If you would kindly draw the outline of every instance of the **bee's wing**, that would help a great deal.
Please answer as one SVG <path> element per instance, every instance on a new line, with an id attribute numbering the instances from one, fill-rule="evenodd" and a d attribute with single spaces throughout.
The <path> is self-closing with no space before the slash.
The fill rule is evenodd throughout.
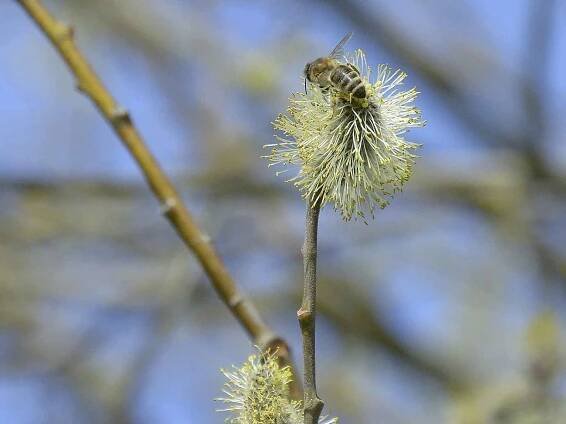
<path id="1" fill-rule="evenodd" d="M 344 36 L 332 51 L 329 56 L 332 58 L 337 59 L 342 58 L 344 55 L 344 46 L 349 40 L 352 36 L 353 34 L 354 33 L 350 32 Z"/>

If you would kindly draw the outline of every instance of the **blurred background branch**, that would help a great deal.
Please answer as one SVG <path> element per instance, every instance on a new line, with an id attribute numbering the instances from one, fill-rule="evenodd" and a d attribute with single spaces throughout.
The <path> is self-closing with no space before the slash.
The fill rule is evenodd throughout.
<path id="1" fill-rule="evenodd" d="M 344 32 L 355 32 L 349 48 L 364 48 L 372 65 L 384 62 L 404 67 L 422 95 L 421 108 L 430 125 L 419 133 L 424 144 L 415 175 L 405 191 L 369 225 L 340 223 L 331 213 L 321 213 L 319 356 L 323 372 L 318 379 L 320 395 L 344 422 L 373 423 L 376 415 L 388 423 L 442 423 L 516 422 L 518 413 L 530 417 L 540 415 L 530 400 L 539 390 L 532 377 L 532 354 L 524 345 L 524 335 L 544 310 L 556 311 L 556 355 L 539 355 L 554 370 L 543 405 L 563 400 L 563 331 L 566 278 L 566 177 L 563 65 L 564 1 L 490 2 L 415 1 L 250 2 L 114 0 L 45 2 L 59 17 L 77 24 L 79 41 L 113 93 L 129 105 L 137 125 L 183 195 L 191 200 L 191 211 L 260 311 L 297 350 L 300 338 L 293 315 L 301 280 L 300 258 L 303 206 L 290 186 L 271 176 L 259 158 L 262 146 L 273 136 L 269 125 L 292 91 L 301 90 L 300 74 L 306 62 L 327 52 Z M 231 317 L 204 286 L 199 264 L 185 255 L 185 246 L 163 228 L 154 203 L 126 154 L 114 144 L 109 130 L 74 91 L 59 61 L 44 46 L 13 1 L 0 4 L 3 78 L 0 84 L 0 307 L 0 422 L 217 422 L 214 403 L 223 381 L 216 369 L 244 361 L 250 345 L 234 328 Z"/>

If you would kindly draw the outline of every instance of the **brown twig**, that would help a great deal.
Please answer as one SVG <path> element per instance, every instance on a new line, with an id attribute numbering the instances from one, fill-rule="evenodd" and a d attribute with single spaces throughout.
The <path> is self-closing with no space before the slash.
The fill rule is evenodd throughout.
<path id="1" fill-rule="evenodd" d="M 318 397 L 316 386 L 315 353 L 315 329 L 316 307 L 316 273 L 317 251 L 317 235 L 320 204 L 307 201 L 305 238 L 302 250 L 304 265 L 304 287 L 302 304 L 297 314 L 302 334 L 303 342 L 304 370 L 304 424 L 317 424 L 320 415 L 325 403 Z"/>
<path id="2" fill-rule="evenodd" d="M 57 20 L 48 12 L 39 0 L 17 0 L 48 38 L 67 64 L 76 79 L 78 89 L 90 98 L 103 116 L 111 125 L 139 166 L 149 186 L 161 204 L 163 213 L 183 241 L 194 254 L 203 267 L 217 293 L 256 345 L 263 349 L 277 349 L 280 360 L 285 365 L 291 365 L 289 349 L 285 341 L 274 333 L 272 329 L 263 321 L 254 305 L 242 293 L 228 272 L 208 238 L 198 227 L 169 179 L 163 171 L 145 144 L 126 110 L 121 107 L 110 94 L 75 44 L 72 27 Z M 293 388 L 292 393 L 300 398 L 300 387 L 297 383 Z"/>

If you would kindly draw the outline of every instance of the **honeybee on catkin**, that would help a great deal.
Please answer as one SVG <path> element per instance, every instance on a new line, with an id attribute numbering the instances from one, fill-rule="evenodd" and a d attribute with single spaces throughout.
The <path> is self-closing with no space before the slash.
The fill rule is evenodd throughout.
<path id="1" fill-rule="evenodd" d="M 305 83 L 305 91 L 306 89 L 306 80 L 319 86 L 324 90 L 328 90 L 331 87 L 344 97 L 349 99 L 364 100 L 368 97 L 368 93 L 359 71 L 355 66 L 349 63 L 341 63 L 340 60 L 344 55 L 344 46 L 352 36 L 352 32 L 348 32 L 340 41 L 328 56 L 319 58 L 306 64 L 304 69 Z"/>

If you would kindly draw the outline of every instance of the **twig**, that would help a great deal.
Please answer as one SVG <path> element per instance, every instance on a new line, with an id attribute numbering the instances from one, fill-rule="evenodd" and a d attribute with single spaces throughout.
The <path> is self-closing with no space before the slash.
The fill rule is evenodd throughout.
<path id="1" fill-rule="evenodd" d="M 203 267 L 218 295 L 243 327 L 256 345 L 263 349 L 276 349 L 282 364 L 291 365 L 289 349 L 285 341 L 274 333 L 272 329 L 263 321 L 254 305 L 242 293 L 228 272 L 208 238 L 198 227 L 170 181 L 146 146 L 126 110 L 120 107 L 103 84 L 77 47 L 74 40 L 72 27 L 57 20 L 48 12 L 39 0 L 17 0 L 48 38 L 64 60 L 76 78 L 77 88 L 91 99 L 105 119 L 110 123 L 116 133 L 138 164 L 149 186 L 162 206 L 162 211 L 181 239 L 194 254 Z M 292 389 L 292 395 L 300 397 L 300 386 L 296 384 Z"/>
<path id="2" fill-rule="evenodd" d="M 319 398 L 316 390 L 315 347 L 316 290 L 317 235 L 320 202 L 307 202 L 305 238 L 302 250 L 304 265 L 304 287 L 302 304 L 297 314 L 302 334 L 303 342 L 304 370 L 304 424 L 317 424 L 325 403 Z"/>

